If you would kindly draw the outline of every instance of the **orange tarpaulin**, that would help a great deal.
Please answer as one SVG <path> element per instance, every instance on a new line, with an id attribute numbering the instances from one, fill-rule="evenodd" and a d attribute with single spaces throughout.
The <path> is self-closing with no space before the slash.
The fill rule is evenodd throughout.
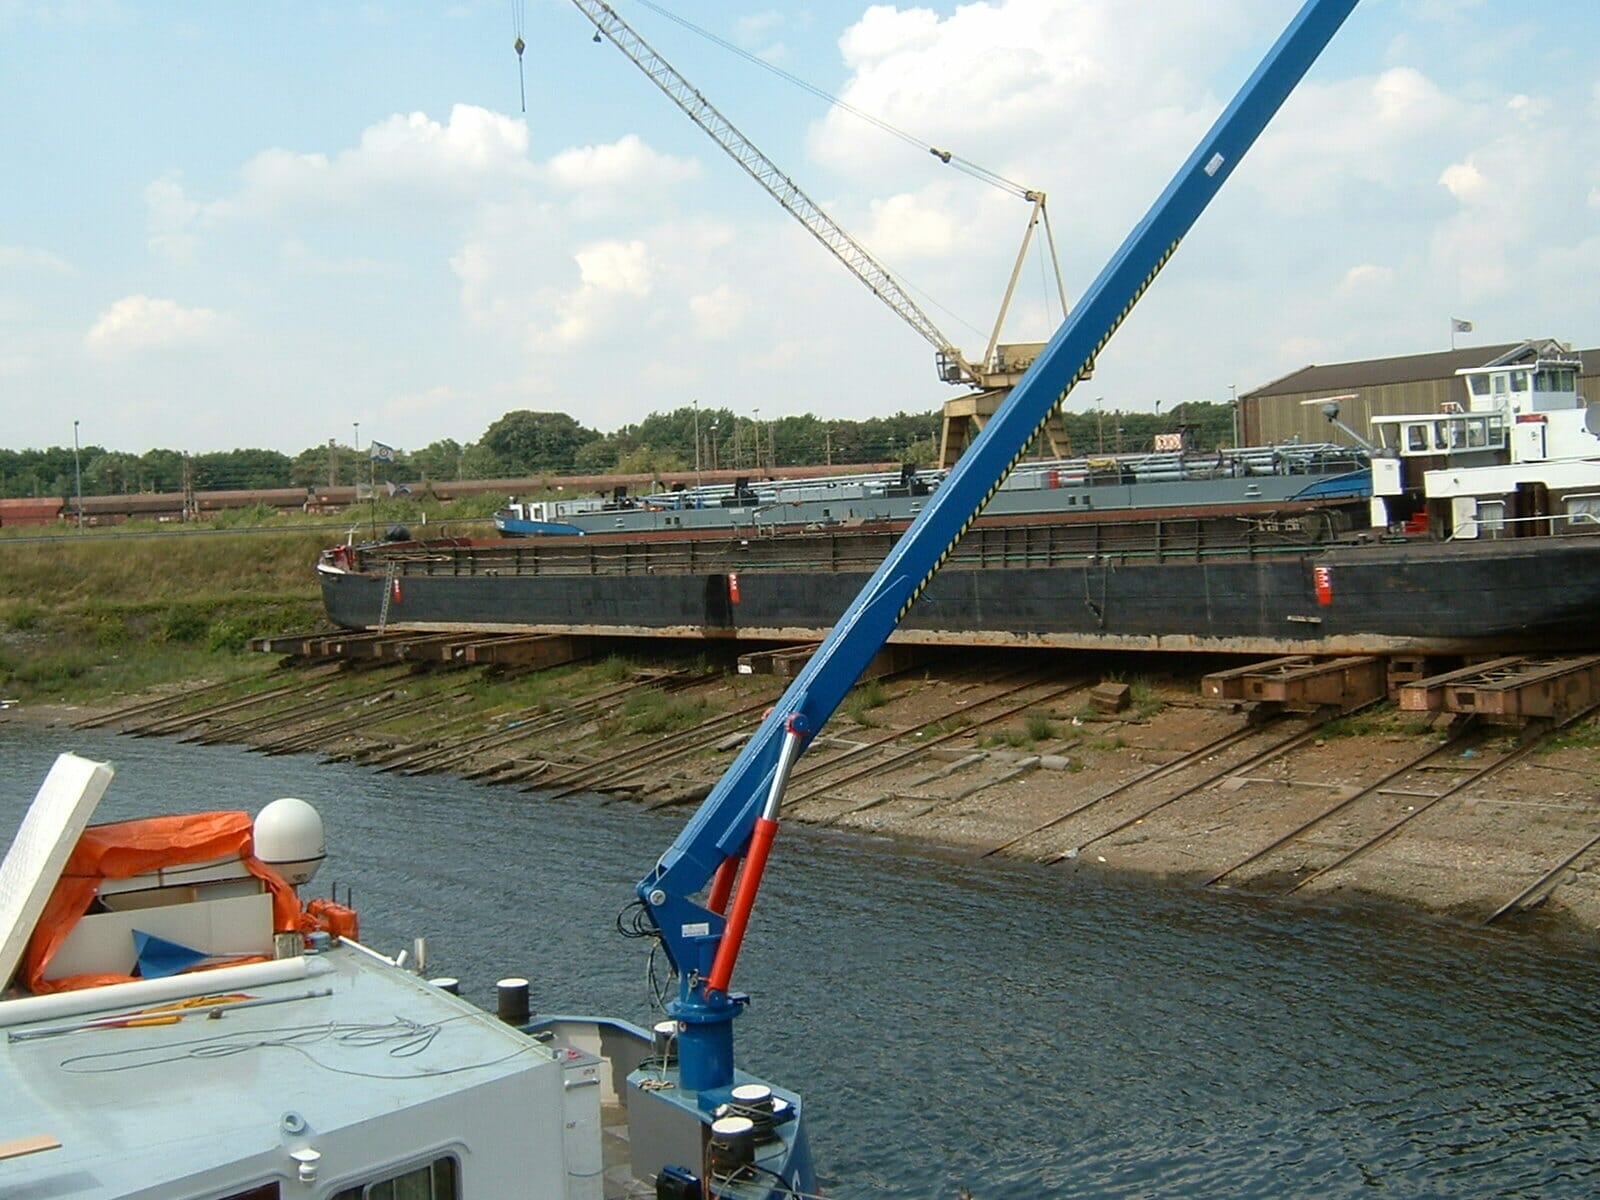
<path id="1" fill-rule="evenodd" d="M 23 963 L 23 976 L 31 992 L 41 994 L 130 981 L 134 977 L 115 974 L 76 975 L 48 981 L 42 977 L 46 966 L 82 916 L 89 912 L 103 880 L 128 878 L 165 868 L 226 858 L 240 858 L 250 873 L 260 878 L 272 894 L 275 932 L 302 930 L 302 908 L 293 888 L 253 856 L 253 823 L 245 812 L 213 812 L 184 816 L 165 816 L 90 827 L 82 833 L 33 932 Z"/>

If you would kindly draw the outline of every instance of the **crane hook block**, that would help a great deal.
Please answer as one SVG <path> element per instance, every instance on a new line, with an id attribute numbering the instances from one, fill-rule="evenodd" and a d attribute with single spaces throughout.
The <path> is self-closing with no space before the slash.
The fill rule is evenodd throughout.
<path id="1" fill-rule="evenodd" d="M 514 49 L 519 58 L 523 56 L 526 46 L 523 39 L 519 34 L 514 43 Z"/>
<path id="2" fill-rule="evenodd" d="M 953 156 L 952 152 L 935 147 L 930 147 L 929 152 L 946 164 L 950 163 Z"/>

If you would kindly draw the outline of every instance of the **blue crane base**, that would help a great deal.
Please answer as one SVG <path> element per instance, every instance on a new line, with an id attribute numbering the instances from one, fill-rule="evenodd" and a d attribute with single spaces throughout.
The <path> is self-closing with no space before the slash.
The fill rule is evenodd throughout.
<path id="1" fill-rule="evenodd" d="M 698 994 L 683 995 L 665 1005 L 668 1015 L 678 1022 L 678 1057 L 680 1086 L 686 1090 L 699 1091 L 729 1086 L 734 1082 L 733 1021 L 743 1010 L 748 999 L 745 995 L 713 992 L 709 1000 Z"/>

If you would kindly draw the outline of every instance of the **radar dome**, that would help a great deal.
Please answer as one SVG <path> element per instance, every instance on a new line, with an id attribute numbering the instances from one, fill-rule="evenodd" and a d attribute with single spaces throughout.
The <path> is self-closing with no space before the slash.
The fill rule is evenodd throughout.
<path id="1" fill-rule="evenodd" d="M 254 823 L 254 844 L 256 857 L 275 870 L 287 881 L 296 886 L 309 882 L 326 854 L 323 822 L 315 808 L 303 800 L 286 796 L 269 804 L 256 816 Z"/>

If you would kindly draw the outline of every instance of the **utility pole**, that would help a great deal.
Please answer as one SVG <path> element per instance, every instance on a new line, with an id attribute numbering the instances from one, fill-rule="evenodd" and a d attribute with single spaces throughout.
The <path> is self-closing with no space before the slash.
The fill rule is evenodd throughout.
<path id="1" fill-rule="evenodd" d="M 1237 385 L 1230 384 L 1231 403 L 1233 426 L 1233 447 L 1237 450 L 1241 445 L 1242 434 L 1241 423 L 1241 415 L 1238 398 Z"/>
<path id="2" fill-rule="evenodd" d="M 182 457 L 182 521 L 187 522 L 198 519 L 199 512 L 193 482 L 192 464 L 190 454 L 186 449 Z"/>
<path id="3" fill-rule="evenodd" d="M 337 462 L 336 439 L 330 437 L 328 441 L 328 486 L 332 488 L 337 486 Z"/>
<path id="4" fill-rule="evenodd" d="M 711 468 L 715 473 L 718 469 L 718 433 L 719 423 L 717 419 L 712 419 L 709 428 L 709 433 Z"/>
<path id="5" fill-rule="evenodd" d="M 1097 445 L 1099 454 L 1104 455 L 1103 400 L 1104 396 L 1097 396 L 1094 401 L 1097 411 Z"/>
<path id="6" fill-rule="evenodd" d="M 698 399 L 692 400 L 694 425 L 694 467 L 696 475 L 696 484 L 698 488 L 701 483 L 700 477 L 702 468 L 701 455 L 701 443 L 699 423 Z"/>
<path id="7" fill-rule="evenodd" d="M 83 514 L 79 444 L 79 420 L 75 418 L 73 422 L 74 440 L 75 501 L 76 515 L 76 527 L 79 534 L 83 532 Z"/>

